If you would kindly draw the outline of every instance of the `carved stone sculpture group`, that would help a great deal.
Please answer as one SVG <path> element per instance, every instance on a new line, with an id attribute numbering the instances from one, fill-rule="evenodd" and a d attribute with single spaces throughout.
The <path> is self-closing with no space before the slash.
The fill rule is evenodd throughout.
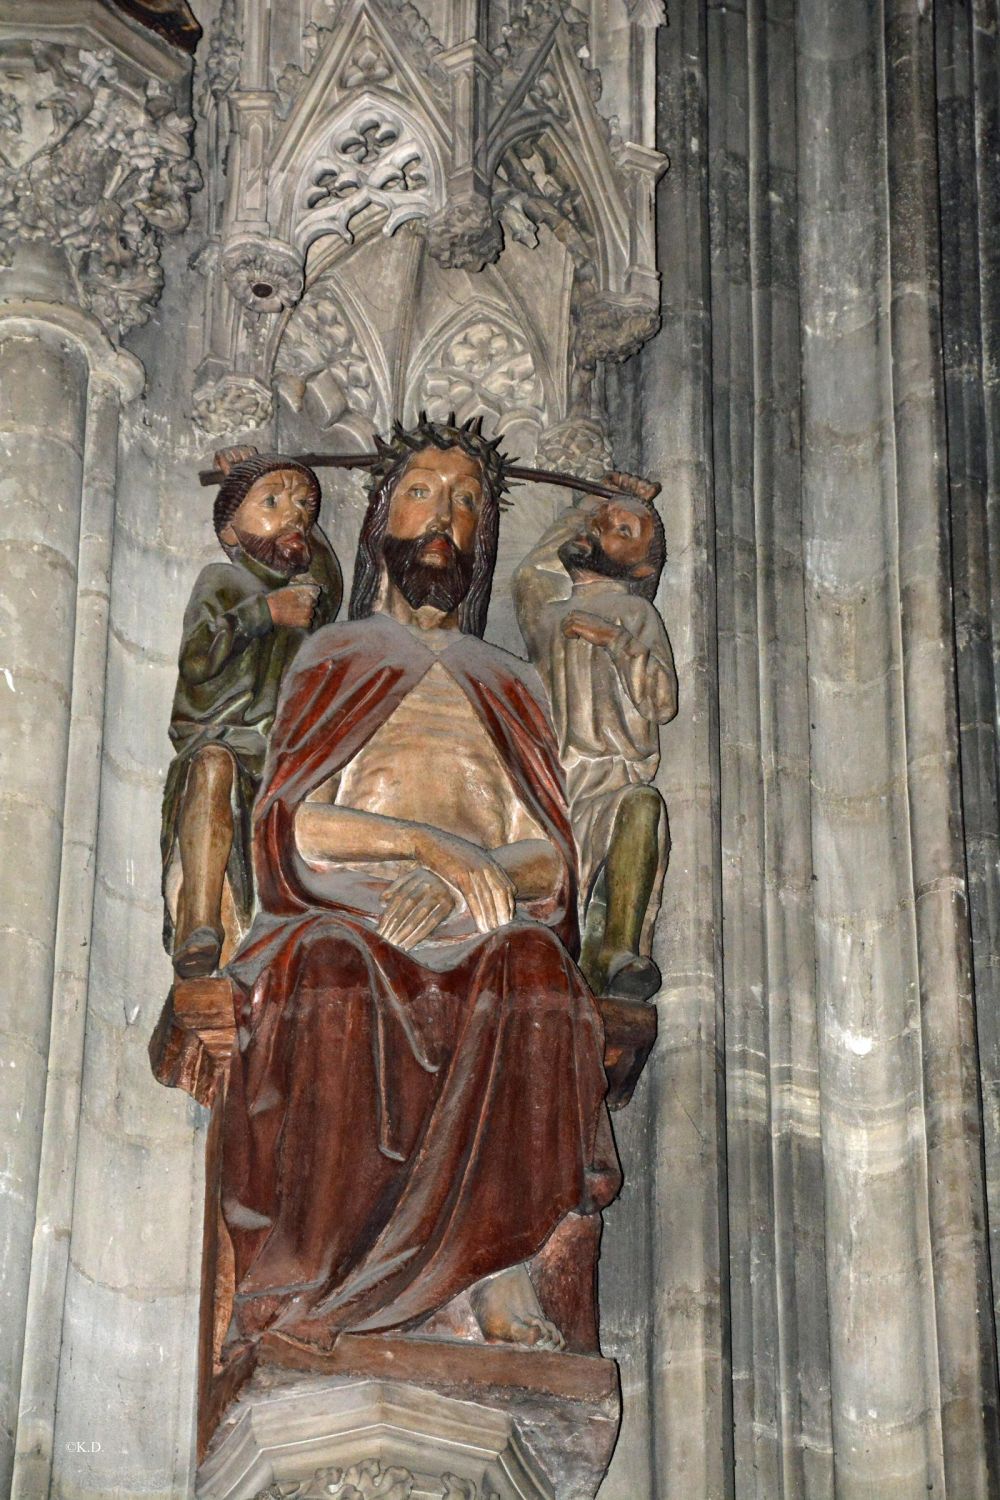
<path id="1" fill-rule="evenodd" d="M 228 559 L 201 572 L 185 617 L 162 826 L 167 940 L 180 986 L 225 970 L 234 1028 L 218 1131 L 220 1270 L 215 1279 L 215 1360 L 225 1366 L 261 1346 L 322 1358 L 344 1334 L 400 1334 L 596 1354 L 595 1270 L 601 1215 L 622 1181 L 607 1110 L 608 1005 L 651 999 L 660 979 L 649 949 L 667 855 L 666 809 L 655 787 L 659 726 L 677 711 L 671 646 L 652 601 L 664 558 L 663 529 L 652 503 L 659 487 L 620 473 L 557 518 L 516 572 L 513 595 L 531 664 L 483 640 L 508 476 L 504 453 L 476 425 L 422 420 L 379 444 L 356 556 L 348 620 L 333 624 L 341 599 L 340 568 L 319 526 L 320 482 L 302 461 L 237 448 L 220 454 L 214 526 Z"/>

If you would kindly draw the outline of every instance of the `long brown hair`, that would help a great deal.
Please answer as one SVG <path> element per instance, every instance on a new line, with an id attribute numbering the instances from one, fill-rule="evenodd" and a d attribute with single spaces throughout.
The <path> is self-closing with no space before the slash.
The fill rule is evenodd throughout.
<path id="1" fill-rule="evenodd" d="M 500 511 L 504 506 L 509 460 L 499 450 L 499 439 L 489 440 L 482 435 L 480 418 L 457 426 L 453 413 L 447 423 L 430 421 L 422 411 L 417 426 L 407 430 L 397 421 L 389 443 L 376 436 L 380 462 L 372 468 L 374 482 L 369 492 L 369 501 L 359 537 L 349 611 L 350 620 L 367 618 L 373 611 L 382 571 L 382 553 L 393 489 L 413 455 L 428 448 L 447 449 L 457 447 L 480 463 L 483 483 L 483 499 L 475 538 L 472 581 L 459 609 L 460 630 L 480 637 L 484 634 L 498 547 Z"/>

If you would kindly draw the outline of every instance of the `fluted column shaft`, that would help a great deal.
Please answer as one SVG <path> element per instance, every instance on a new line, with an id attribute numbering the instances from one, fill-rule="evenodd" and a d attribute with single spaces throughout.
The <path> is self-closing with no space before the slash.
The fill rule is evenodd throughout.
<path id="1" fill-rule="evenodd" d="M 59 1187 L 72 1176 L 73 1087 L 78 1091 L 79 1055 L 60 1058 L 64 1016 L 83 1020 L 91 909 L 86 880 L 95 841 L 106 634 L 106 592 L 111 546 L 105 499 L 114 489 L 98 475 L 103 460 L 113 466 L 122 383 L 133 395 L 140 385 L 136 362 L 115 353 L 91 320 L 62 306 L 10 300 L 0 306 L 0 539 L 5 581 L 0 631 L 0 733 L 6 750 L 0 823 L 6 856 L 1 876 L 6 917 L 0 931 L 0 952 L 9 987 L 0 1083 L 0 1141 L 5 1167 L 2 1185 L 3 1340 L 0 1356 L 3 1425 L 0 1488 L 8 1492 L 25 1346 L 29 1280 L 40 1275 L 32 1245 L 57 1246 Z M 60 1116 L 60 1073 L 72 1078 L 69 1117 L 45 1139 L 45 1121 Z M 39 1169 L 45 1155 L 47 1188 L 39 1195 Z"/>
<path id="2" fill-rule="evenodd" d="M 9 856 L 0 875 L 5 913 L 0 945 L 9 992 L 0 1080 L 4 1212 L 0 1221 L 4 1339 L 0 1351 L 3 1450 L 0 1454 L 0 1490 L 8 1490 L 16 1420 L 45 1087 L 63 834 L 64 794 L 70 718 L 87 377 L 87 363 L 79 350 L 39 333 L 5 333 L 0 324 L 0 504 L 5 603 L 0 622 L 0 722 L 5 750 L 4 786 L 0 796 L 0 826 Z"/>
<path id="3" fill-rule="evenodd" d="M 957 750 L 937 287 L 937 213 L 931 32 L 916 7 L 847 2 L 835 10 L 806 0 L 799 7 L 799 102 L 803 404 L 803 524 L 806 560 L 821 1113 L 824 1154 L 836 1494 L 844 1500 L 901 1500 L 928 1491 L 966 1500 L 995 1494 L 991 1333 L 977 1311 L 986 1298 L 982 1199 Z"/>

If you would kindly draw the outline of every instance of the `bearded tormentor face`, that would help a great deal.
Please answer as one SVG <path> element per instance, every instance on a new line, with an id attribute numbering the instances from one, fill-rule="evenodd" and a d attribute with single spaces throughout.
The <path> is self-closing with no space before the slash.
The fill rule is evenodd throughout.
<path id="1" fill-rule="evenodd" d="M 229 523 L 220 534 L 220 540 L 227 545 L 238 543 L 245 553 L 277 571 L 289 576 L 307 569 L 311 559 L 309 536 L 317 514 L 316 498 L 308 479 L 298 471 L 276 469 L 262 476 L 253 483 Z"/>
<path id="2" fill-rule="evenodd" d="M 596 506 L 581 508 L 579 532 L 559 549 L 559 557 L 572 578 L 589 575 L 625 580 L 638 580 L 653 572 L 650 559 L 654 540 L 653 518 L 649 507 L 637 500 L 623 497 Z"/>

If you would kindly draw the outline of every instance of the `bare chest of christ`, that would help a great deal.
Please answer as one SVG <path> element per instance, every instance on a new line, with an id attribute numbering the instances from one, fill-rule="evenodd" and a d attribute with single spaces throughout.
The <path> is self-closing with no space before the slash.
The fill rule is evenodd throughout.
<path id="1" fill-rule="evenodd" d="M 344 770 L 322 788 L 322 798 L 339 806 L 434 827 L 488 849 L 545 836 L 520 799 L 508 773 L 475 710 L 442 661 L 438 660 Z"/>

